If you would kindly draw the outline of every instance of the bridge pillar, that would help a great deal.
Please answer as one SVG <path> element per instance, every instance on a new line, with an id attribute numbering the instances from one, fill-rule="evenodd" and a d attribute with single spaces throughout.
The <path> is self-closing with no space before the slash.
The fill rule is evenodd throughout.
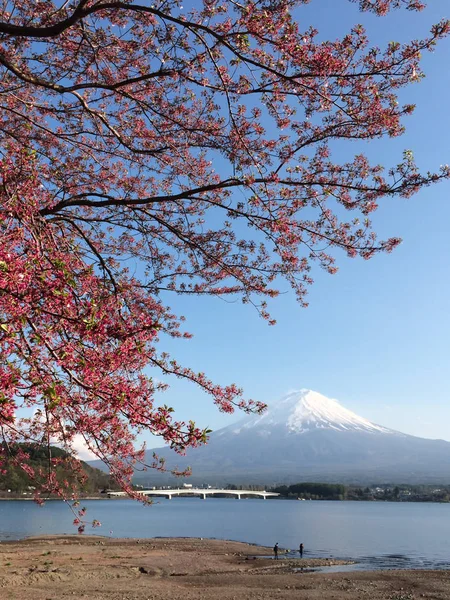
<path id="1" fill-rule="evenodd" d="M 202 494 L 202 499 L 205 500 L 206 500 L 206 494 Z"/>
<path id="2" fill-rule="evenodd" d="M 236 499 L 240 500 L 241 499 L 241 495 L 239 494 L 238 493 Z"/>
<path id="3" fill-rule="evenodd" d="M 172 499 L 172 495 L 169 494 L 168 497 L 169 501 L 170 500 Z"/>

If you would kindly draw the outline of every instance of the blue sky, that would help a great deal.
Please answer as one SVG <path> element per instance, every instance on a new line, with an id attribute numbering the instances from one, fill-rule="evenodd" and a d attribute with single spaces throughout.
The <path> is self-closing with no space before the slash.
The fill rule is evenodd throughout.
<path id="1" fill-rule="evenodd" d="M 307 309 L 300 308 L 286 283 L 283 294 L 271 307 L 278 324 L 270 328 L 249 305 L 217 299 L 172 298 L 171 307 L 187 317 L 187 329 L 196 335 L 191 341 L 163 341 L 164 346 L 182 363 L 202 371 L 220 384 L 235 382 L 244 388 L 246 396 L 271 403 L 291 389 L 310 388 L 341 401 L 344 405 L 365 417 L 389 427 L 424 437 L 450 439 L 450 283 L 448 262 L 450 258 L 450 181 L 423 190 L 411 199 L 385 199 L 373 219 L 380 237 L 400 236 L 405 241 L 393 254 L 375 257 L 370 262 L 338 256 L 339 274 L 332 276 L 316 271 Z M 450 39 L 424 58 L 423 65 L 427 78 L 402 92 L 402 101 L 417 104 L 416 112 L 405 121 L 407 133 L 399 139 L 372 142 L 363 148 L 371 158 L 388 166 L 399 163 L 403 149 L 412 149 L 420 168 L 433 170 L 450 161 L 450 114 L 447 100 L 450 89 Z M 359 13 L 356 5 L 344 0 L 313 0 L 311 4 L 298 10 L 298 17 L 305 30 L 311 23 L 318 27 L 322 37 L 333 39 L 345 33 L 354 24 L 363 22 L 373 43 L 380 46 L 392 40 L 405 41 L 426 35 L 431 25 L 444 17 L 450 17 L 449 0 L 432 0 L 430 8 L 421 13 L 396 12 L 383 19 Z M 217 429 L 241 418 L 242 414 L 222 415 L 197 387 L 171 379 L 171 389 L 156 401 L 174 406 L 178 418 L 195 420 L 200 425 Z M 158 440 L 151 439 L 148 446 L 160 445 Z"/>

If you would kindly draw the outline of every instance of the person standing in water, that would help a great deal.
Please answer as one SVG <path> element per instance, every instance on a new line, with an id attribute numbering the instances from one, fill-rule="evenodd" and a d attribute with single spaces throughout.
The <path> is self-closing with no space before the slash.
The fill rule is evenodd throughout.
<path id="1" fill-rule="evenodd" d="M 278 560 L 278 542 L 277 542 L 274 547 L 273 549 L 274 553 L 274 559 Z"/>
<path id="2" fill-rule="evenodd" d="M 303 557 L 303 553 L 304 547 L 303 543 L 300 543 L 299 549 L 300 557 L 301 558 Z"/>

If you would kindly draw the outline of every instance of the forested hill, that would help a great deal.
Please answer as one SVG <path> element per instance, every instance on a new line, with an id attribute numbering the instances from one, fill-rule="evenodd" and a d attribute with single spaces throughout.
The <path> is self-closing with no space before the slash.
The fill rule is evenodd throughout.
<path id="1" fill-rule="evenodd" d="M 13 494 L 20 494 L 21 496 L 32 495 L 35 488 L 39 482 L 31 477 L 19 466 L 13 465 L 14 461 L 7 460 L 1 470 L 6 472 L 0 474 L 0 492 L 2 496 Z M 49 448 L 36 445 L 21 444 L 8 447 L 9 458 L 14 458 L 20 450 L 26 453 L 29 457 L 27 462 L 37 474 L 39 468 L 48 469 L 50 453 L 52 459 L 66 459 L 70 457 L 64 450 L 53 446 Z M 101 490 L 110 487 L 109 475 L 80 460 L 82 469 L 86 475 L 86 480 L 79 488 L 80 493 L 91 494 L 97 493 Z M 73 480 L 74 476 L 71 468 L 62 461 L 59 465 L 55 466 L 58 480 L 68 479 Z"/>

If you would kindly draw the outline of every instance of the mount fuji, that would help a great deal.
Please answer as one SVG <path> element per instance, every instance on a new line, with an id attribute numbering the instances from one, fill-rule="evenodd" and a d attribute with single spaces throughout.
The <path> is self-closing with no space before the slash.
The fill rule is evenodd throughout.
<path id="1" fill-rule="evenodd" d="M 190 450 L 183 458 L 166 448 L 153 450 L 165 458 L 167 468 L 192 466 L 191 480 L 194 484 L 204 482 L 218 484 L 231 483 L 257 483 L 261 484 L 292 483 L 303 481 L 314 481 L 350 483 L 441 483 L 450 481 L 450 442 L 426 439 L 404 434 L 371 422 L 347 409 L 337 401 L 310 390 L 303 389 L 288 394 L 276 402 L 270 403 L 267 411 L 261 415 L 250 415 L 238 422 L 214 432 L 206 446 Z M 169 476 L 148 472 L 136 476 L 136 480 L 161 482 Z M 150 457 L 154 451 L 148 451 Z"/>
<path id="2" fill-rule="evenodd" d="M 337 431 L 354 431 L 372 433 L 395 433 L 393 431 L 370 422 L 342 406 L 337 400 L 331 399 L 311 390 L 302 389 L 290 393 L 277 402 L 270 405 L 267 411 L 261 415 L 247 417 L 238 423 L 219 430 L 215 435 L 222 436 L 229 432 L 234 434 L 247 433 L 254 430 L 259 436 L 272 435 L 275 428 L 283 430 L 285 435 L 302 434 L 314 431 L 329 429 Z"/>

